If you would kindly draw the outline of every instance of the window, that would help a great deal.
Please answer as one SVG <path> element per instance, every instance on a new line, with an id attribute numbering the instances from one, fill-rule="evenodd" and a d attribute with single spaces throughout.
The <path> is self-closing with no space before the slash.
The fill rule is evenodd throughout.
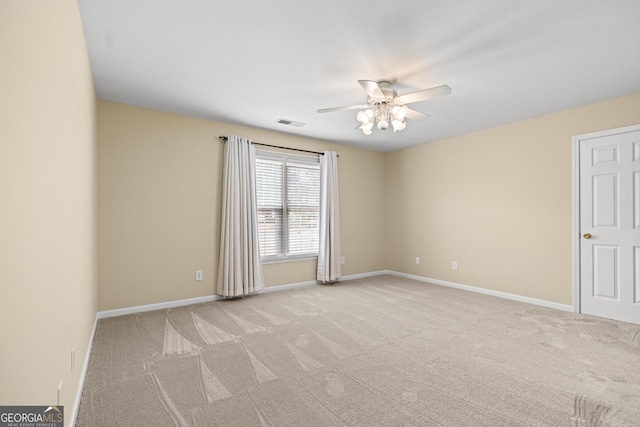
<path id="1" fill-rule="evenodd" d="M 256 174 L 258 217 L 258 228 L 261 258 L 266 261 L 317 256 L 319 235 L 319 162 L 317 158 L 258 151 L 256 158 Z"/>

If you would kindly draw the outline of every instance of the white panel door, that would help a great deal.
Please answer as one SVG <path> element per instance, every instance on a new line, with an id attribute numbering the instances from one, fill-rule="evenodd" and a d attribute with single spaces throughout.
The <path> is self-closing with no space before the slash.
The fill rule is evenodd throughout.
<path id="1" fill-rule="evenodd" d="M 592 138 L 579 139 L 579 172 L 580 246 L 580 312 L 632 323 L 640 324 L 640 130 L 628 131 L 622 129 L 598 134 Z"/>

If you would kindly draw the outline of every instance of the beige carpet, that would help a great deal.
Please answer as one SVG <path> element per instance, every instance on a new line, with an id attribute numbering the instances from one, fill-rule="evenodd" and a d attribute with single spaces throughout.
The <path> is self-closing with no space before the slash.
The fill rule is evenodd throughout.
<path id="1" fill-rule="evenodd" d="M 390 276 L 379 276 L 330 286 L 317 286 L 101 320 L 98 324 L 77 421 L 77 426 L 549 426 L 640 426 L 640 326 L 564 312 Z"/>

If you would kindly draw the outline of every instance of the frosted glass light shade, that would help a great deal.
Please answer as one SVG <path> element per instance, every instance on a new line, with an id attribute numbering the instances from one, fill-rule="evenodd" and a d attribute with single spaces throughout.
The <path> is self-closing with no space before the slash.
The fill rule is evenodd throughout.
<path id="1" fill-rule="evenodd" d="M 407 123 L 399 120 L 394 120 L 393 119 L 392 124 L 394 131 L 394 133 L 401 130 L 405 129 Z"/>

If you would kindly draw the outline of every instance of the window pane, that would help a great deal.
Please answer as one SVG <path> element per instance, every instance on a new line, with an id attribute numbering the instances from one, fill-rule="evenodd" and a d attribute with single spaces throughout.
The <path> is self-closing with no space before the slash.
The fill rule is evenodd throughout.
<path id="1" fill-rule="evenodd" d="M 289 239 L 288 254 L 293 255 L 316 253 L 318 252 L 319 226 L 319 215 L 316 207 L 315 211 L 311 210 L 301 211 L 289 210 L 288 214 L 289 234 Z"/>
<path id="2" fill-rule="evenodd" d="M 256 162 L 256 175 L 257 197 L 257 202 L 258 208 L 263 208 L 267 207 L 274 208 L 283 208 L 283 163 L 259 159 Z"/>
<path id="3" fill-rule="evenodd" d="M 317 165 L 299 164 L 292 162 L 287 162 L 287 202 L 288 224 L 288 255 L 318 253 L 319 223 L 318 207 L 319 203 L 319 169 Z"/>
<path id="4" fill-rule="evenodd" d="M 319 202 L 319 171 L 318 166 L 293 164 L 289 162 L 287 164 L 287 205 L 291 208 L 300 208 L 304 207 L 308 208 L 312 207 L 317 209 Z"/>
<path id="5" fill-rule="evenodd" d="M 258 213 L 258 231 L 259 237 L 260 255 L 264 257 L 281 256 L 283 251 L 283 182 L 284 166 L 282 162 L 256 159 L 256 182 Z"/>
<path id="6" fill-rule="evenodd" d="M 282 218 L 282 210 L 274 209 L 258 209 L 258 227 L 260 250 L 261 257 L 277 256 L 281 254 Z"/>

